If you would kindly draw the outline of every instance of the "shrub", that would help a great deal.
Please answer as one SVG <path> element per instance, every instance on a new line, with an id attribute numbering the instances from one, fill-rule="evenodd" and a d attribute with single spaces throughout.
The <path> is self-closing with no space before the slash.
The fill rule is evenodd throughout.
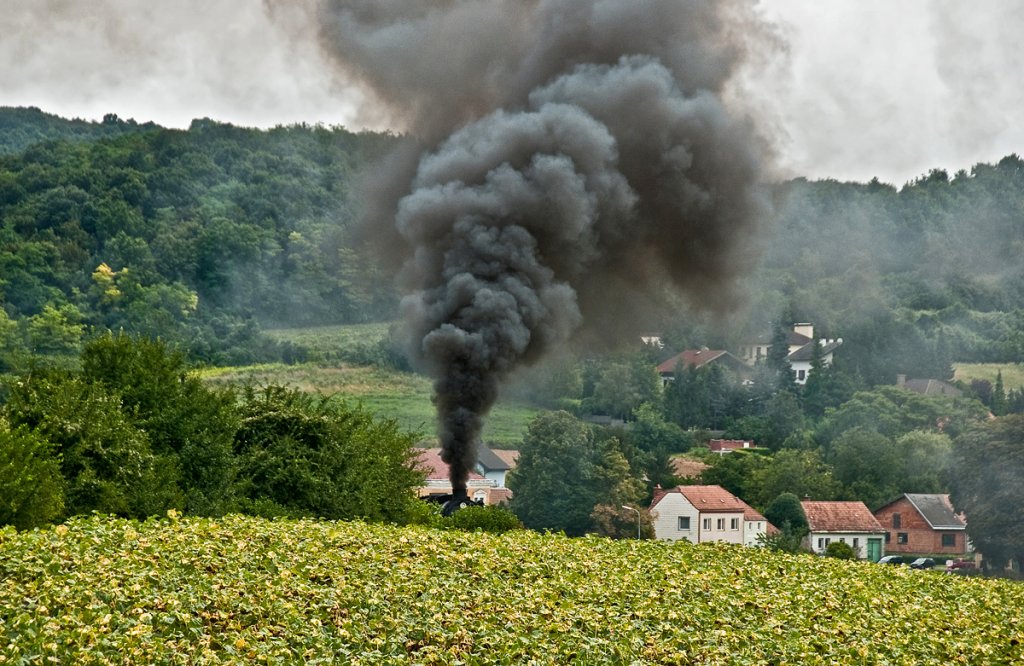
<path id="1" fill-rule="evenodd" d="M 503 533 L 508 531 L 523 528 L 522 524 L 516 516 L 507 508 L 500 506 L 468 506 L 457 511 L 443 520 L 443 526 L 447 528 L 460 529 L 470 531 L 478 530 L 493 533 Z"/>
<path id="2" fill-rule="evenodd" d="M 241 410 L 242 420 L 233 444 L 238 467 L 235 489 L 242 507 L 273 507 L 274 514 L 342 519 L 403 522 L 411 503 L 417 501 L 412 490 L 422 484 L 423 474 L 416 470 L 413 449 L 416 435 L 400 432 L 394 421 L 375 419 L 361 408 L 277 386 L 270 386 L 258 391 L 251 388 L 243 392 Z"/>
<path id="3" fill-rule="evenodd" d="M 82 353 L 83 378 L 120 397 L 122 408 L 134 425 L 147 434 L 154 453 L 165 458 L 180 471 L 180 483 L 184 498 L 184 509 L 190 513 L 204 515 L 217 515 L 225 512 L 229 499 L 227 495 L 233 475 L 232 439 L 237 426 L 235 396 L 230 391 L 214 391 L 205 386 L 197 376 L 189 371 L 184 355 L 161 341 L 118 334 L 108 334 L 88 343 Z"/>
<path id="4" fill-rule="evenodd" d="M 826 548 L 825 552 L 825 556 L 840 559 L 849 560 L 856 559 L 856 554 L 852 546 L 844 542 L 830 542 Z"/>
<path id="5" fill-rule="evenodd" d="M 28 529 L 45 525 L 56 520 L 61 516 L 64 506 L 63 485 L 58 458 L 55 454 L 53 445 L 22 426 L 11 430 L 6 423 L 0 421 L 0 525 L 12 525 L 18 529 Z"/>
<path id="6" fill-rule="evenodd" d="M 95 511 L 133 518 L 142 518 L 181 504 L 177 483 L 178 469 L 174 460 L 153 453 L 146 432 L 138 429 L 122 411 L 118 396 L 67 373 L 59 371 L 37 372 L 33 377 L 12 384 L 9 400 L 3 408 L 11 425 L 24 426 L 37 436 L 53 444 L 66 484 L 66 510 L 70 515 Z"/>

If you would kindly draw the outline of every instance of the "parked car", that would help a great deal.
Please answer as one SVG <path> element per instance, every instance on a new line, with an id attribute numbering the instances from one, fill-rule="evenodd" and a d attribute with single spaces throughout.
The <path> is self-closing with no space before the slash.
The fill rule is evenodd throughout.
<path id="1" fill-rule="evenodd" d="M 909 566 L 914 569 L 930 569 L 936 566 L 936 561 L 931 558 L 918 558 L 911 562 Z"/>
<path id="2" fill-rule="evenodd" d="M 890 555 L 880 558 L 878 561 L 879 564 L 884 564 L 901 565 L 905 563 L 905 559 L 901 556 L 897 555 Z"/>
<path id="3" fill-rule="evenodd" d="M 947 561 L 945 569 L 946 573 L 952 573 L 966 575 L 971 575 L 979 573 L 975 563 L 972 561 L 959 559 L 955 560 Z"/>

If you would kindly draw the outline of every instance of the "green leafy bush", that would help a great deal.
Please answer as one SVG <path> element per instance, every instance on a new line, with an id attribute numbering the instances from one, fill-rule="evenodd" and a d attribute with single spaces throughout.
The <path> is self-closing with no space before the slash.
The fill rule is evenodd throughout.
<path id="1" fill-rule="evenodd" d="M 56 520 L 62 515 L 64 506 L 63 485 L 59 461 L 52 444 L 23 427 L 10 429 L 6 422 L 0 419 L 0 525 L 12 525 L 18 529 L 28 529 L 41 526 Z"/>
<path id="2" fill-rule="evenodd" d="M 60 371 L 41 372 L 11 385 L 11 393 L 3 411 L 12 425 L 26 427 L 37 437 L 51 443 L 60 460 L 61 472 L 66 483 L 65 507 L 67 515 L 96 511 L 120 516 L 142 518 L 180 504 L 179 473 L 175 460 L 153 452 L 146 432 L 136 427 L 122 409 L 117 396 L 72 374 Z"/>
<path id="3" fill-rule="evenodd" d="M 338 519 L 357 518 L 403 522 L 412 502 L 416 502 L 412 489 L 422 484 L 422 473 L 416 470 L 412 448 L 416 437 L 399 431 L 394 421 L 375 419 L 359 407 L 281 387 L 271 386 L 258 391 L 251 387 L 243 392 L 240 410 L 242 419 L 233 444 L 238 470 L 234 489 L 243 509 L 257 506 L 270 507 L 283 514 Z"/>
<path id="4" fill-rule="evenodd" d="M 469 506 L 456 511 L 443 522 L 444 527 L 473 531 L 477 530 L 493 533 L 503 533 L 508 531 L 523 528 L 522 524 L 516 516 L 507 508 L 500 506 Z"/>
<path id="5" fill-rule="evenodd" d="M 829 543 L 825 550 L 825 556 L 838 559 L 849 560 L 856 559 L 856 553 L 851 545 L 844 542 L 836 541 Z"/>

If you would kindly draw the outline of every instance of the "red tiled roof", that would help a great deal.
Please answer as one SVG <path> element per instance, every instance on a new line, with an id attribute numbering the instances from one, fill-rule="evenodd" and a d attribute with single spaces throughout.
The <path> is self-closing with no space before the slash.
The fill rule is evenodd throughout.
<path id="1" fill-rule="evenodd" d="M 656 490 L 654 499 L 651 505 L 652 509 L 667 494 L 675 492 L 683 495 L 698 511 L 707 512 L 744 512 L 750 507 L 720 486 L 714 485 L 692 486 L 680 486 L 660 493 Z"/>
<path id="2" fill-rule="evenodd" d="M 855 501 L 813 501 L 805 500 L 800 502 L 807 519 L 810 530 L 814 532 L 865 532 L 882 533 L 886 531 L 879 523 L 863 502 Z"/>
<path id="3" fill-rule="evenodd" d="M 448 480 L 449 476 L 449 467 L 447 463 L 443 462 L 440 455 L 441 449 L 437 448 L 431 448 L 427 449 L 416 449 L 419 458 L 417 466 L 425 472 L 427 480 Z M 484 477 L 472 470 L 469 474 L 469 479 L 484 479 Z"/>
<path id="4" fill-rule="evenodd" d="M 755 509 L 746 504 L 746 508 L 744 511 L 744 520 L 749 521 L 763 521 L 767 522 L 766 518 Z"/>
<path id="5" fill-rule="evenodd" d="M 657 371 L 662 374 L 667 374 L 675 372 L 677 366 L 690 367 L 700 367 L 727 353 L 725 350 L 708 350 L 686 350 L 663 362 L 657 366 Z"/>

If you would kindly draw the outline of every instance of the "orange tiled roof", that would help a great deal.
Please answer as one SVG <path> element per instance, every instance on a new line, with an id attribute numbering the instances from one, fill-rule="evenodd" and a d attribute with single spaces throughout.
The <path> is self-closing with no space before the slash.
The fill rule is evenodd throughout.
<path id="1" fill-rule="evenodd" d="M 863 502 L 855 501 L 814 501 L 806 500 L 801 502 L 810 530 L 814 532 L 865 532 L 882 533 L 886 531 L 879 523 Z"/>
<path id="2" fill-rule="evenodd" d="M 666 491 L 656 492 L 652 508 L 668 494 L 674 492 L 683 495 L 698 511 L 707 512 L 744 512 L 750 507 L 720 486 L 714 485 L 692 486 L 679 486 Z"/>

